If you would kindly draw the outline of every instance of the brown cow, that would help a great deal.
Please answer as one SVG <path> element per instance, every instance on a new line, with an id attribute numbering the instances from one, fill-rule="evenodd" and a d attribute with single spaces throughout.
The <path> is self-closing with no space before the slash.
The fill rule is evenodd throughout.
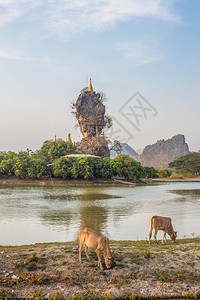
<path id="1" fill-rule="evenodd" d="M 171 221 L 171 218 L 168 217 L 154 216 L 150 219 L 149 228 L 149 246 L 150 244 L 150 240 L 152 235 L 152 231 L 154 228 L 154 237 L 156 241 L 157 244 L 158 242 L 156 238 L 158 229 L 159 230 L 163 230 L 163 233 L 162 244 L 164 243 L 164 239 L 165 237 L 165 242 L 167 241 L 166 238 L 166 233 L 168 234 L 173 242 L 175 242 L 177 236 L 177 232 L 174 231 Z"/>
<path id="2" fill-rule="evenodd" d="M 83 245 L 84 245 L 85 249 L 85 253 L 88 260 L 89 260 L 89 253 L 88 248 L 93 250 L 96 252 L 98 259 L 98 267 L 100 267 L 103 271 L 103 269 L 101 261 L 102 254 L 104 257 L 106 266 L 108 269 L 111 268 L 112 264 L 114 260 L 114 252 L 111 252 L 109 246 L 109 239 L 106 237 L 88 228 L 84 228 L 80 229 L 78 234 L 79 242 L 78 254 L 80 263 L 81 263 L 81 253 Z"/>

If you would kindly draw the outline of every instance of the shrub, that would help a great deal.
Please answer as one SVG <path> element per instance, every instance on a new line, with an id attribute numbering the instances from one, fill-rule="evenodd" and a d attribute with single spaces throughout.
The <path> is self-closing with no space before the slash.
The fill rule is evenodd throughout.
<path id="1" fill-rule="evenodd" d="M 143 166 L 138 162 L 133 159 L 129 156 L 124 154 L 120 154 L 113 160 L 116 162 L 121 162 L 122 164 L 117 166 L 117 172 L 120 172 L 116 175 L 122 176 L 130 180 L 137 179 L 138 179 L 145 176 L 145 170 Z"/>
<path id="2" fill-rule="evenodd" d="M 159 171 L 158 169 L 158 174 L 159 178 L 166 178 L 171 176 L 172 172 L 171 170 L 167 169 L 160 169 Z"/>

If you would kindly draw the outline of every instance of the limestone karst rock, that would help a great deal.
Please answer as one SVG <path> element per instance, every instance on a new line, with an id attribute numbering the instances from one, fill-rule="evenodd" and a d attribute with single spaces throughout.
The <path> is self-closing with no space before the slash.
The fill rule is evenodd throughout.
<path id="1" fill-rule="evenodd" d="M 105 119 L 105 107 L 102 101 L 101 93 L 97 93 L 93 91 L 86 91 L 83 89 L 76 102 L 74 105 L 76 112 L 76 116 L 83 138 L 80 143 L 77 149 L 80 153 L 97 155 L 100 156 L 108 156 L 109 158 L 110 152 L 108 147 L 108 143 L 102 132 L 102 131 L 106 124 Z"/>
<path id="2" fill-rule="evenodd" d="M 105 125 L 104 117 L 105 115 L 105 107 L 102 103 L 101 99 L 101 95 L 99 93 L 91 92 L 86 91 L 80 94 L 75 104 L 76 112 L 76 117 L 78 121 L 80 128 L 80 130 L 84 138 L 89 137 L 93 137 L 97 135 L 100 135 Z"/>
<path id="3" fill-rule="evenodd" d="M 140 157 L 140 161 L 143 166 L 152 166 L 156 168 L 166 168 L 168 167 L 168 163 L 172 161 L 178 156 L 182 156 L 190 153 L 189 148 L 186 142 L 185 143 L 185 139 L 184 135 L 179 134 L 175 136 L 174 135 L 171 139 L 165 140 L 160 140 L 155 143 L 156 144 L 146 146 L 143 151 Z"/>

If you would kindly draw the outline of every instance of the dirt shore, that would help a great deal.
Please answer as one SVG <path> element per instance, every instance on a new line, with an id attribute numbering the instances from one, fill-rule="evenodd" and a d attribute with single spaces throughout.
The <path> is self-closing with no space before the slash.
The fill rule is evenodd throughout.
<path id="1" fill-rule="evenodd" d="M 0 180 L 0 186 L 52 186 L 77 185 L 79 186 L 84 185 L 104 184 L 107 185 L 117 185 L 126 184 L 127 180 L 119 180 L 121 181 L 114 179 L 94 179 L 90 180 L 80 179 L 72 179 L 52 178 L 32 179 L 20 179 L 15 176 L 10 176 L 12 177 L 1 177 Z M 128 184 L 132 184 L 135 185 L 135 182 L 130 182 L 129 180 Z M 138 183 L 140 182 L 139 180 Z"/>
<path id="2" fill-rule="evenodd" d="M 130 297 L 129 299 L 156 298 L 200 298 L 200 238 L 178 240 L 175 244 L 169 241 L 166 245 L 157 244 L 153 241 L 150 247 L 147 241 L 110 241 L 111 250 L 115 250 L 115 262 L 113 266 L 110 270 L 104 269 L 102 272 L 97 266 L 97 258 L 94 252 L 90 253 L 91 261 L 87 261 L 84 252 L 82 255 L 83 261 L 81 266 L 78 261 L 77 250 L 78 246 L 77 242 L 39 244 L 20 246 L 0 246 L 0 298 L 19 298 L 48 299 L 96 298 L 111 299 Z"/>
<path id="3" fill-rule="evenodd" d="M 15 176 L 14 176 L 9 177 L 5 176 L 0 178 L 0 187 L 13 186 L 48 186 L 56 186 L 61 187 L 67 185 L 67 186 L 71 186 L 92 185 L 100 185 L 98 184 L 107 185 L 116 185 L 133 186 L 147 184 L 160 184 L 172 182 L 200 182 L 200 176 L 192 177 L 193 178 L 177 179 L 164 178 L 148 179 L 142 179 L 135 181 L 130 181 L 122 178 L 100 179 L 87 180 L 83 179 L 68 179 L 54 178 L 32 179 L 19 179 Z"/>

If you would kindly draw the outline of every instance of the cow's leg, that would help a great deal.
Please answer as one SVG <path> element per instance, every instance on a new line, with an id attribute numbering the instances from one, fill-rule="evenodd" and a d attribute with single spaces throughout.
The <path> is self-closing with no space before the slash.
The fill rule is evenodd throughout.
<path id="1" fill-rule="evenodd" d="M 98 259 L 98 268 L 99 266 L 101 270 L 103 270 L 102 261 L 101 263 L 102 252 L 100 250 L 96 250 L 96 252 Z"/>
<path id="2" fill-rule="evenodd" d="M 150 246 L 150 242 L 152 234 L 152 230 L 151 228 L 148 235 L 149 239 L 149 244 Z"/>
<path id="3" fill-rule="evenodd" d="M 167 243 L 166 235 L 166 231 L 164 236 L 165 240 L 165 243 Z"/>
<path id="4" fill-rule="evenodd" d="M 78 253 L 78 255 L 80 263 L 81 263 L 81 253 L 83 245 L 83 244 L 79 242 Z"/>
<path id="5" fill-rule="evenodd" d="M 157 235 L 157 229 L 154 228 L 154 238 L 157 244 L 158 244 L 157 237 L 156 239 Z"/>
<path id="6" fill-rule="evenodd" d="M 165 231 L 163 231 L 163 233 L 162 244 L 164 244 L 164 238 L 166 238 L 165 233 Z"/>
<path id="7" fill-rule="evenodd" d="M 90 260 L 89 255 L 89 251 L 87 246 L 85 245 L 84 244 L 85 253 L 88 260 Z"/>

